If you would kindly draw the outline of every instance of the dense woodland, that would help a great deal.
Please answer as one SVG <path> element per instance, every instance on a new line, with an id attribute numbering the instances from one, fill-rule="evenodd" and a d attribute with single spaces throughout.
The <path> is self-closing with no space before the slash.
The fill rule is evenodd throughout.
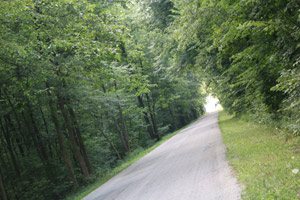
<path id="1" fill-rule="evenodd" d="M 62 199 L 67 194 L 81 186 L 92 182 L 114 167 L 131 152 L 140 150 L 152 144 L 164 135 L 181 127 L 203 114 L 203 95 L 200 88 L 200 76 L 188 70 L 175 76 L 170 73 L 166 67 L 171 67 L 175 61 L 171 59 L 163 61 L 157 58 L 162 52 L 166 38 L 165 29 L 174 20 L 170 15 L 173 3 L 129 2 L 89 1 L 15 0 L 13 1 L 1 1 L 0 6 L 1 45 L 0 54 L 0 103 L 1 107 L 0 126 L 0 164 L 1 168 L 0 185 L 2 199 Z"/>
<path id="2" fill-rule="evenodd" d="M 1 199 L 62 199 L 68 194 L 80 187 L 94 181 L 113 168 L 130 153 L 148 147 L 165 135 L 187 124 L 204 113 L 205 89 L 217 96 L 225 109 L 237 115 L 248 113 L 261 123 L 273 123 L 295 134 L 300 134 L 299 118 L 300 94 L 300 2 L 295 0 L 255 0 L 251 1 L 219 0 L 134 0 L 130 1 L 98 0 L 5 0 L 0 2 L 0 185 Z"/>

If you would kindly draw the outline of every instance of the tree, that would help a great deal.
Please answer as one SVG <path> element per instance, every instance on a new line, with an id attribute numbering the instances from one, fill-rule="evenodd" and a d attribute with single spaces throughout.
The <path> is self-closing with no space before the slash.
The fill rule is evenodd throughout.
<path id="1" fill-rule="evenodd" d="M 176 52 L 170 52 L 170 59 L 160 60 L 168 35 L 166 31 L 174 19 L 173 5 L 172 1 L 144 2 L 135 1 L 127 2 L 104 1 L 30 0 L 2 1 L 0 5 L 0 88 L 0 161 L 1 168 L 0 179 L 0 189 L 3 199 L 61 199 L 82 185 L 89 183 L 116 166 L 118 161 L 134 151 L 147 147 L 166 134 L 183 126 L 203 113 L 203 98 L 200 89 L 201 76 L 186 71 L 180 75 L 174 74 L 172 68 L 177 62 Z M 187 60 L 178 65 L 193 65 Z M 182 55 L 188 53 L 183 51 Z"/>

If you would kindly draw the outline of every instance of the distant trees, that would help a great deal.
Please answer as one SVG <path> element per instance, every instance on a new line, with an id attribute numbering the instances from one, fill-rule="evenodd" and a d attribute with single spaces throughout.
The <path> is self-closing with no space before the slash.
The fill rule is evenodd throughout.
<path id="1" fill-rule="evenodd" d="M 62 199 L 69 192 L 83 184 L 87 184 L 116 165 L 117 161 L 136 149 L 143 148 L 159 139 L 164 135 L 185 125 L 203 113 L 204 96 L 200 90 L 201 76 L 188 70 L 179 74 L 173 74 L 173 67 L 177 60 L 162 56 L 168 35 L 164 32 L 173 20 L 172 14 L 173 5 L 171 1 L 142 2 L 84 1 L 16 0 L 14 1 L 1 1 L 0 6 L 0 141 L 0 185 L 1 199 Z"/>

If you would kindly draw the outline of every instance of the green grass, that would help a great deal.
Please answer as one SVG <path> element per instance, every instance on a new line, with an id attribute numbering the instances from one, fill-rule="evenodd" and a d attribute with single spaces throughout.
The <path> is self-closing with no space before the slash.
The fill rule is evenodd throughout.
<path id="1" fill-rule="evenodd" d="M 222 111 L 219 116 L 219 122 L 224 142 L 227 148 L 227 157 L 237 176 L 239 181 L 243 186 L 242 199 L 263 200 L 294 200 L 299 199 L 300 187 L 300 172 L 297 174 L 292 173 L 292 169 L 300 169 L 300 149 L 299 147 L 300 141 L 298 137 L 287 137 L 280 131 L 273 128 L 251 122 L 244 121 L 233 117 Z"/>
<path id="2" fill-rule="evenodd" d="M 194 120 L 189 124 L 182 128 L 178 130 L 163 137 L 162 138 L 161 140 L 157 142 L 152 146 L 142 151 L 137 154 L 133 154 L 129 155 L 126 159 L 124 159 L 123 163 L 111 171 L 94 183 L 83 188 L 78 192 L 68 197 L 67 196 L 67 200 L 80 200 L 99 187 L 113 177 L 141 158 L 147 154 L 172 137 L 191 124 L 197 120 Z"/>

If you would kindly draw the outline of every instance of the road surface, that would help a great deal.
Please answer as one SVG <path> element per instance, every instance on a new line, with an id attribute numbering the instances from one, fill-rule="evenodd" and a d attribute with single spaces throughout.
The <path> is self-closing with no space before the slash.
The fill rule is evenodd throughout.
<path id="1" fill-rule="evenodd" d="M 240 200 L 241 191 L 236 179 L 233 175 L 225 157 L 225 148 L 223 143 L 218 125 L 218 113 L 216 112 L 207 115 L 192 124 L 126 169 L 117 175 L 84 198 L 84 200 Z"/>

